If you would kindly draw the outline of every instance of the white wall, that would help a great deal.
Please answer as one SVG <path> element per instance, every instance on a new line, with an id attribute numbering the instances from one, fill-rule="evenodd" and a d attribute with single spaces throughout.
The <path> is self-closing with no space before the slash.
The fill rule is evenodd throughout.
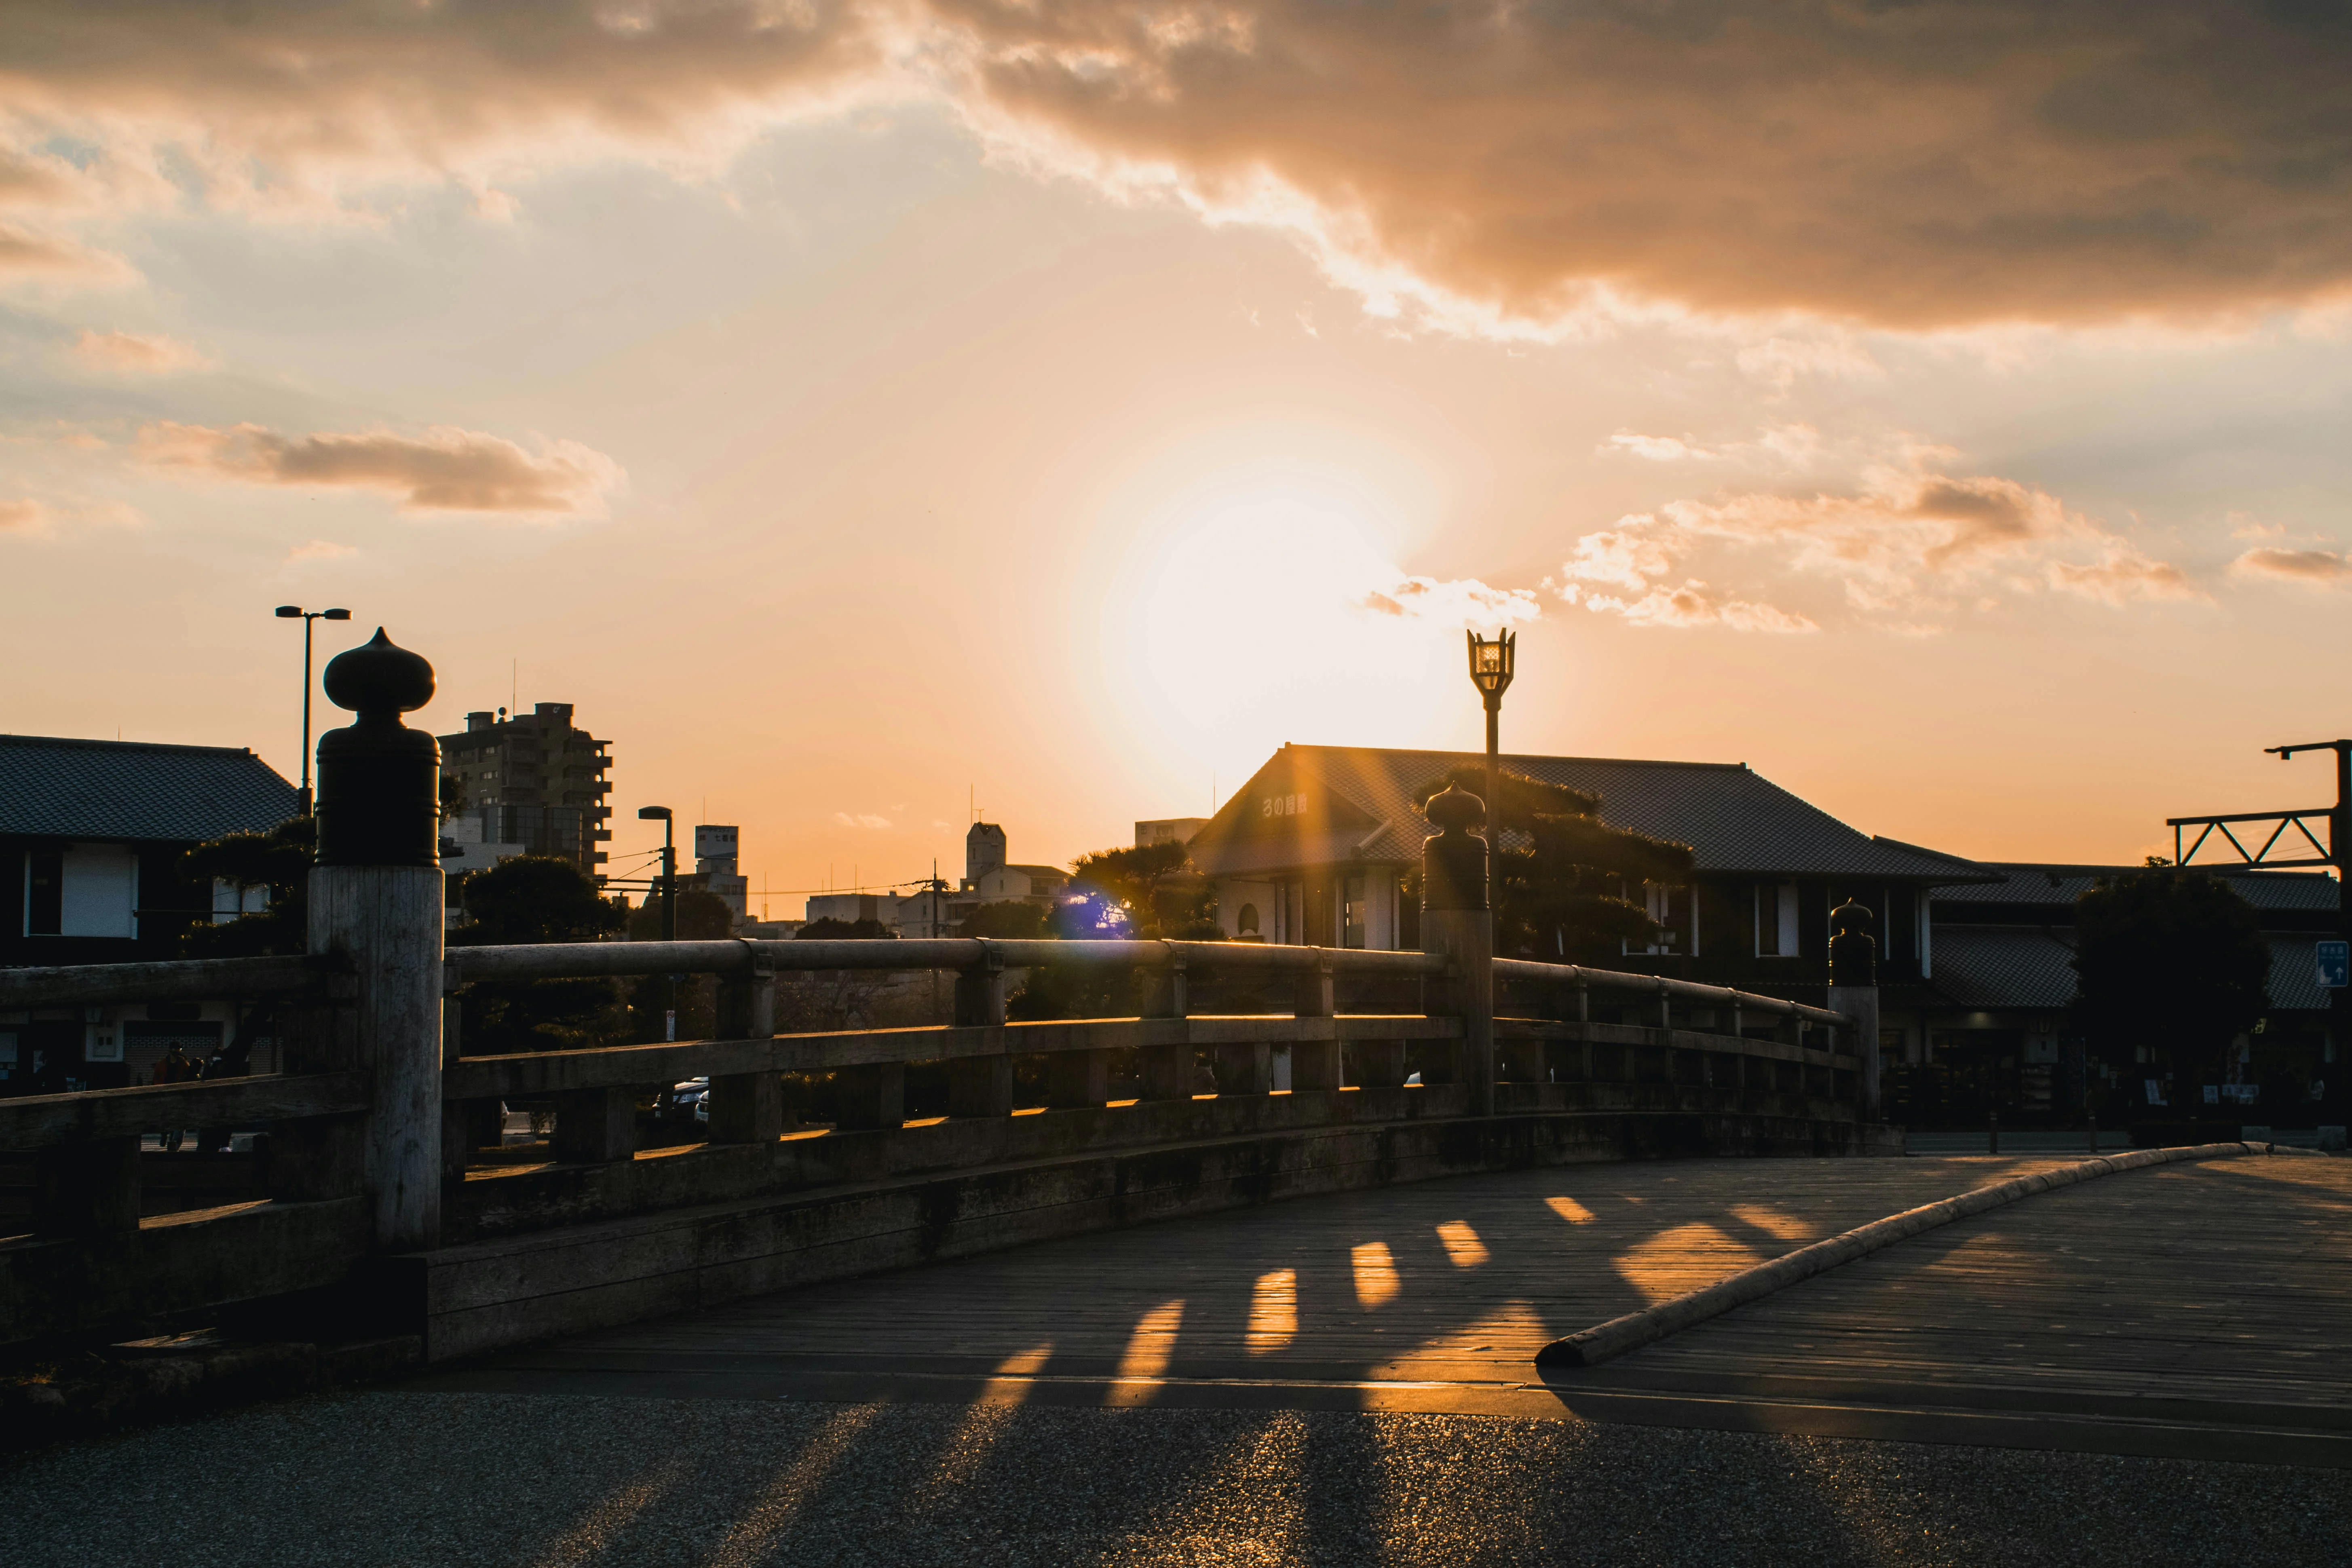
<path id="1" fill-rule="evenodd" d="M 61 935 L 71 937 L 133 938 L 137 935 L 134 914 L 136 905 L 137 868 L 136 852 L 127 846 L 109 844 L 74 844 L 63 850 Z"/>

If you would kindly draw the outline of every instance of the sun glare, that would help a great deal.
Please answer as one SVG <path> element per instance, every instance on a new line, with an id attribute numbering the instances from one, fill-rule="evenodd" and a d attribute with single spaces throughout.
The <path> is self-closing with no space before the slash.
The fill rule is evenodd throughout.
<path id="1" fill-rule="evenodd" d="M 1450 711 L 1458 622 L 1399 613 L 1391 595 L 1407 574 L 1399 564 L 1410 530 L 1380 496 L 1352 476 L 1311 469 L 1237 474 L 1172 499 L 1140 522 L 1115 574 L 1105 647 L 1117 652 L 1106 674 L 1151 743 L 1186 756 L 1228 756 L 1252 764 L 1286 740 L 1428 744 L 1443 737 L 1429 727 Z"/>

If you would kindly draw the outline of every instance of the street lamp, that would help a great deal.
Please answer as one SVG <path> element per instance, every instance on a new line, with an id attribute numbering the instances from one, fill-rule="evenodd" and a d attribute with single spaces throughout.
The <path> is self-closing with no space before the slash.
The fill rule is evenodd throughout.
<path id="1" fill-rule="evenodd" d="M 1482 639 L 1475 631 L 1466 631 L 1470 679 L 1482 694 L 1486 717 L 1486 782 L 1489 896 L 1491 900 L 1499 845 L 1499 801 L 1498 729 L 1501 697 L 1511 682 L 1515 672 L 1516 633 L 1503 629 L 1494 640 Z"/>
<path id="2" fill-rule="evenodd" d="M 672 809 L 656 805 L 639 808 L 638 819 L 662 821 L 665 831 L 665 842 L 662 850 L 662 940 L 667 943 L 677 941 L 676 881 L 677 862 Z M 675 975 L 665 976 L 666 1041 L 676 1041 Z"/>
<path id="3" fill-rule="evenodd" d="M 317 612 L 308 612 L 297 605 L 279 605 L 273 612 L 278 618 L 300 618 L 304 624 L 304 668 L 302 710 L 301 779 L 299 796 L 300 816 L 307 818 L 312 815 L 310 724 L 312 645 L 312 623 L 317 620 L 348 621 L 352 616 L 347 608 L 331 608 Z"/>

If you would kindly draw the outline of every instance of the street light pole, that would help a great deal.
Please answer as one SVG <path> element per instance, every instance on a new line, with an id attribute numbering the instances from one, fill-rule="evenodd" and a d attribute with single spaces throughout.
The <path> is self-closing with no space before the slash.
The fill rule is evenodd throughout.
<path id="1" fill-rule="evenodd" d="M 666 837 L 662 851 L 662 940 L 666 942 L 677 942 L 676 874 L 677 861 L 674 837 L 674 813 L 667 806 L 645 806 L 637 813 L 639 819 L 662 821 Z M 677 975 L 665 975 L 666 1042 L 675 1042 L 677 1037 L 676 984 Z"/>
<path id="2" fill-rule="evenodd" d="M 2328 858 L 2336 873 L 2337 900 L 2337 936 L 2352 945 L 2352 738 L 2269 748 L 2265 751 L 2286 761 L 2301 751 L 2331 751 L 2335 754 L 2337 795 L 2330 817 Z M 2352 1047 L 2352 988 L 2337 987 L 2329 997 L 2333 1040 L 2339 1058 Z"/>
<path id="3" fill-rule="evenodd" d="M 1515 675 L 1516 634 L 1505 629 L 1493 640 L 1483 639 L 1474 631 L 1466 631 L 1471 679 L 1481 692 L 1486 712 L 1486 828 L 1490 900 L 1496 888 L 1500 839 L 1498 740 L 1500 699 Z"/>
<path id="4" fill-rule="evenodd" d="M 273 612 L 278 618 L 301 618 L 304 625 L 304 667 L 302 709 L 302 734 L 299 815 L 306 819 L 312 815 L 311 753 L 312 623 L 319 619 L 346 621 L 352 618 L 348 608 L 332 608 L 310 613 L 296 605 L 279 605 Z"/>

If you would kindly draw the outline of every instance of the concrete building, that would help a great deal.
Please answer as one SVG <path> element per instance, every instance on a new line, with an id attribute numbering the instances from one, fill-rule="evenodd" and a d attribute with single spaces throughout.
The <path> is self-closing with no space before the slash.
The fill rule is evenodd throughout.
<path id="1" fill-rule="evenodd" d="M 15 883 L 8 918 L 0 921 L 0 965 L 75 965 L 180 958 L 182 935 L 196 921 L 224 922 L 263 909 L 268 890 L 195 879 L 184 868 L 188 848 L 236 832 L 266 832 L 298 815 L 298 790 L 247 749 L 0 735 L 0 862 Z M 0 1013 L 0 1095 L 123 1087 L 143 1081 L 174 1044 L 199 1059 L 225 1044 L 248 1008 L 224 1000 Z M 274 1070 L 274 1046 L 255 1050 L 255 1070 Z"/>
<path id="2" fill-rule="evenodd" d="M 740 872 L 739 853 L 740 830 L 736 826 L 697 825 L 694 829 L 695 873 L 699 886 L 727 904 L 739 929 L 748 919 L 748 879 Z"/>
<path id="3" fill-rule="evenodd" d="M 1008 836 L 1001 825 L 976 822 L 968 829 L 966 870 L 947 907 L 957 921 L 982 904 L 1010 901 L 1028 901 L 1048 908 L 1069 885 L 1070 873 L 1055 866 L 1008 862 Z"/>
<path id="4" fill-rule="evenodd" d="M 491 846 L 520 845 L 523 852 L 568 859 L 598 877 L 609 856 L 600 846 L 609 842 L 610 742 L 598 740 L 573 725 L 573 706 L 567 703 L 538 703 L 530 714 L 508 717 L 505 710 L 469 712 L 465 732 L 440 737 L 443 797 L 461 803 L 444 834 L 459 842 Z M 473 823 L 470 840 L 448 831 L 459 816 Z"/>
<path id="5" fill-rule="evenodd" d="M 1206 817 L 1181 817 L 1168 819 L 1138 820 L 1135 824 L 1135 847 L 1141 848 L 1163 843 L 1188 844 L 1211 819 Z"/>

